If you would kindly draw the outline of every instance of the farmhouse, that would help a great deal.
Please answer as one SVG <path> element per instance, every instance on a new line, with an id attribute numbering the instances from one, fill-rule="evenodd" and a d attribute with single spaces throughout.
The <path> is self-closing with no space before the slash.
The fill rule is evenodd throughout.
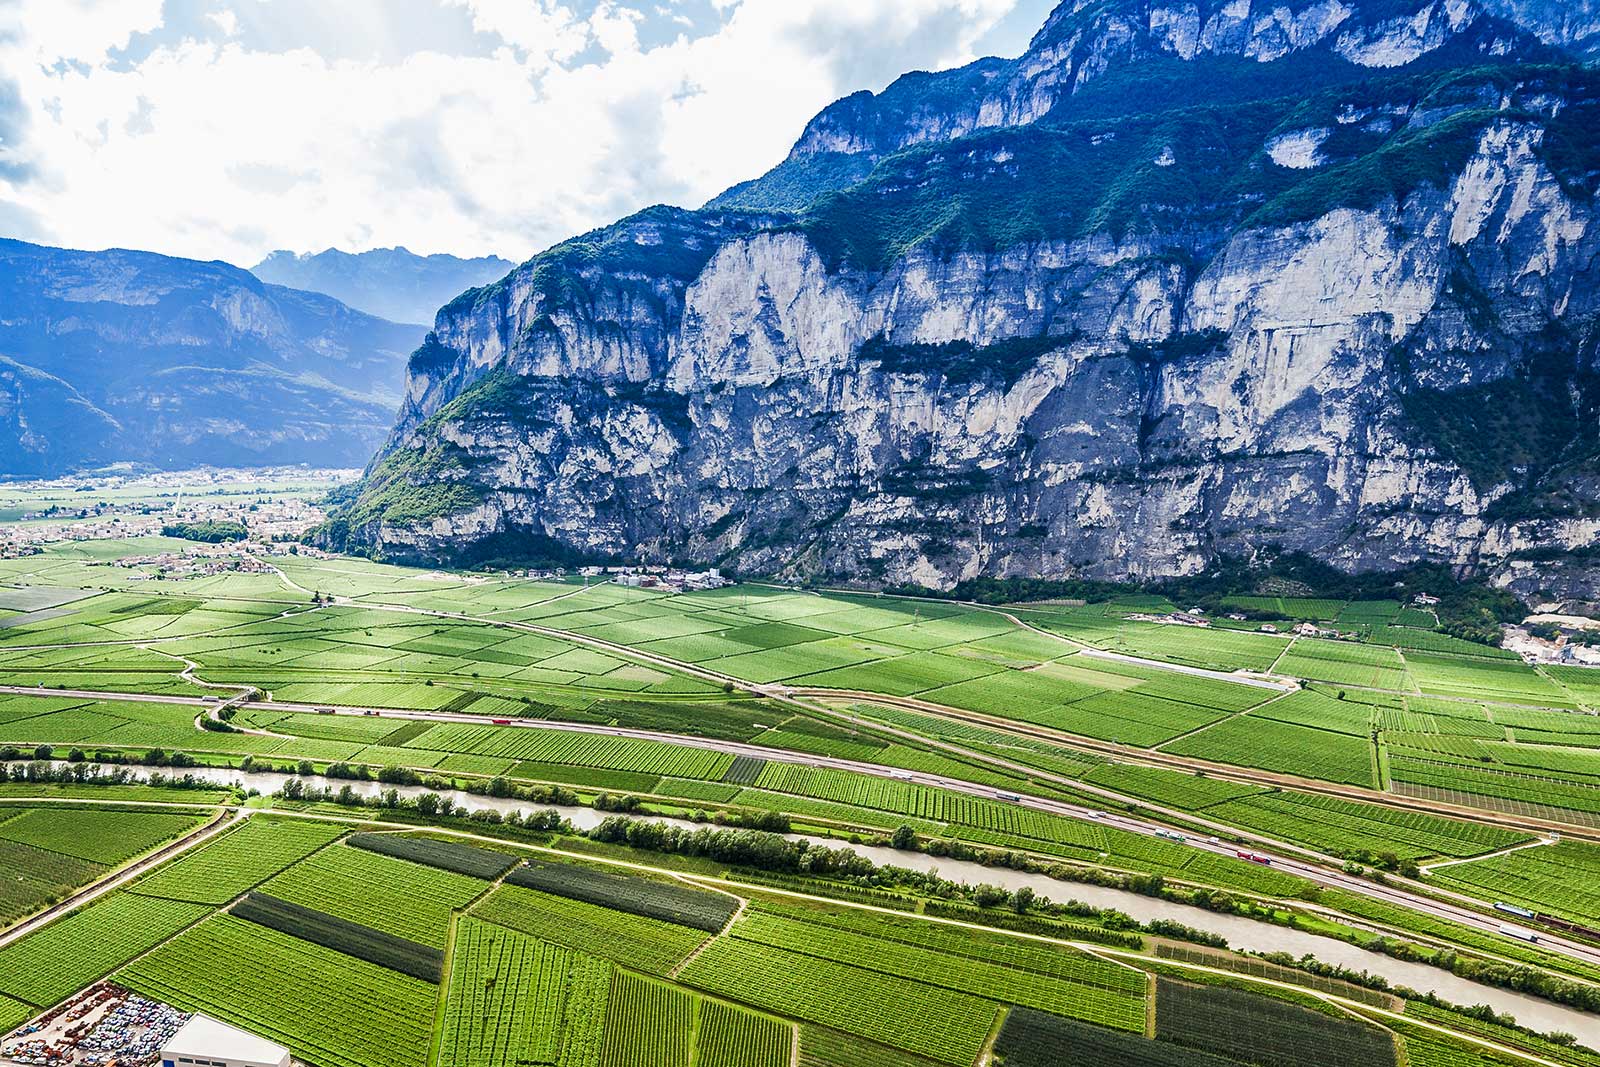
<path id="1" fill-rule="evenodd" d="M 204 1015 L 195 1015 L 162 1047 L 161 1067 L 290 1067 L 290 1054 L 286 1048 Z"/>

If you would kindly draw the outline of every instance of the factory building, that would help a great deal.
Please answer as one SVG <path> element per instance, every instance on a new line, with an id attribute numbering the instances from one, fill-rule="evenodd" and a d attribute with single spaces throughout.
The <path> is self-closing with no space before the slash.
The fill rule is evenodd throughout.
<path id="1" fill-rule="evenodd" d="M 290 1067 L 290 1057 L 288 1050 L 272 1042 L 204 1015 L 195 1015 L 162 1047 L 160 1058 L 161 1067 Z"/>

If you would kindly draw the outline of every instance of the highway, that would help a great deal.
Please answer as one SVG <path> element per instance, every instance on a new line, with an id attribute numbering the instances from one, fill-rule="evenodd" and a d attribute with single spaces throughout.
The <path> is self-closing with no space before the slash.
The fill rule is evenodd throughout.
<path id="1" fill-rule="evenodd" d="M 601 724 L 510 718 L 500 728 L 574 732 L 661 742 L 786 763 L 850 772 L 946 790 L 1055 815 L 1090 821 L 1140 835 L 1170 838 L 1174 830 L 1160 823 L 1049 798 L 1014 793 L 1003 788 L 926 772 L 905 770 L 857 760 L 809 754 L 746 743 Z M 1187 846 L 1234 859 L 1243 850 L 1267 859 L 1271 867 L 1330 888 L 1336 888 L 1466 926 L 1499 937 L 1502 919 L 1467 906 L 1473 898 L 1450 893 L 1447 900 L 1413 891 L 1398 883 L 1383 884 L 1344 873 L 1337 859 L 1220 824 L 1212 824 L 1216 835 L 1181 834 Z M 467 713 L 416 711 L 262 701 L 241 702 L 238 707 L 265 711 L 313 713 L 464 724 L 494 728 L 497 721 Z M 195 697 L 28 688 L 5 685 L 0 692 L 94 699 L 112 699 L 206 707 L 220 706 L 220 702 Z M 1600 947 L 1540 930 L 1539 947 L 1600 967 Z M 1137 803 L 1156 811 L 1153 805 L 1106 792 L 1109 802 Z M 1252 843 L 1244 847 L 1222 839 L 1222 835 L 1248 838 Z M 1190 823 L 1204 823 L 1191 813 L 1167 812 Z M 1040 775 L 1035 769 L 1014 765 L 1015 770 Z M 1083 784 L 1062 778 L 1063 783 L 1082 790 Z"/>

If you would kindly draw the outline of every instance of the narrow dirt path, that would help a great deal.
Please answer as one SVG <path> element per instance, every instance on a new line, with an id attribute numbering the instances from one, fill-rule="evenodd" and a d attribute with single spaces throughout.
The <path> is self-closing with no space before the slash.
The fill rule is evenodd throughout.
<path id="1" fill-rule="evenodd" d="M 125 867 L 114 872 L 105 879 L 90 885 L 0 934 L 0 948 L 46 925 L 58 917 L 82 907 L 130 882 L 148 870 L 202 844 L 247 818 L 251 809 L 237 809 L 231 818 L 219 818 Z"/>

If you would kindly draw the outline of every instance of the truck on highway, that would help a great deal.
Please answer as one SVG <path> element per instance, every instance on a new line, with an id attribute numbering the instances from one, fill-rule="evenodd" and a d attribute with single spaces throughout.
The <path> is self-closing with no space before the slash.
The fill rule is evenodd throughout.
<path id="1" fill-rule="evenodd" d="M 998 800 L 999 799 L 1015 803 L 1020 803 L 1022 799 L 1021 796 L 1013 793 L 997 793 Z"/>
<path id="2" fill-rule="evenodd" d="M 1175 831 L 1164 829 L 1157 829 L 1156 836 L 1177 842 L 1186 843 L 1187 839 L 1184 835 Z"/>
<path id="3" fill-rule="evenodd" d="M 1244 851 L 1236 851 L 1236 858 L 1263 865 L 1271 865 L 1272 862 L 1270 858 L 1252 852 Z"/>
<path id="4" fill-rule="evenodd" d="M 1538 935 L 1530 931 L 1520 929 L 1503 924 L 1499 924 L 1498 931 L 1503 935 L 1535 944 L 1539 941 Z"/>

